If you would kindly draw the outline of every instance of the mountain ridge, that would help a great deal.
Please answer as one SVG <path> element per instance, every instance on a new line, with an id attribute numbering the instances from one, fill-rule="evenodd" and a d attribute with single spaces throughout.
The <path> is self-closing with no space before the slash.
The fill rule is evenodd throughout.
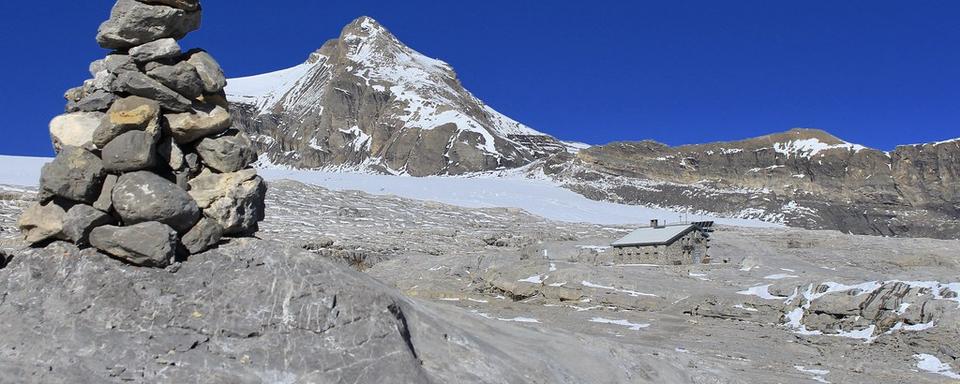
<path id="1" fill-rule="evenodd" d="M 409 176 L 462 175 L 493 172 L 526 173 L 527 177 L 545 178 L 592 199 L 672 209 L 685 212 L 764 220 L 813 229 L 835 229 L 851 233 L 893 236 L 960 238 L 960 140 L 900 146 L 889 152 L 847 142 L 821 129 L 797 128 L 741 140 L 670 146 L 653 141 L 617 142 L 594 146 L 565 142 L 527 126 L 494 110 L 463 87 L 451 65 L 425 56 L 407 46 L 376 21 L 364 15 L 345 26 L 339 37 L 327 41 L 301 64 L 275 72 L 230 80 L 226 91 L 237 125 L 250 135 L 261 151 L 260 166 L 357 171 Z"/>
<path id="2" fill-rule="evenodd" d="M 445 62 L 427 57 L 403 44 L 384 27 L 371 18 L 363 16 L 348 24 L 337 39 L 329 40 L 303 63 L 290 68 L 262 75 L 230 80 L 226 96 L 236 106 L 235 111 L 271 162 L 309 168 L 333 165 L 340 166 L 369 167 L 386 173 L 422 176 L 437 174 L 461 174 L 481 170 L 516 167 L 552 153 L 568 150 L 568 146 L 549 136 L 526 126 L 494 110 L 463 88 L 452 68 Z"/>

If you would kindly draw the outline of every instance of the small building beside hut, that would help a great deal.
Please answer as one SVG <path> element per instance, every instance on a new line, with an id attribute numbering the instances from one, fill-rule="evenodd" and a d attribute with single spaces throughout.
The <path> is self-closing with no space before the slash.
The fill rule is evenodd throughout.
<path id="1" fill-rule="evenodd" d="M 611 244 L 614 249 L 611 256 L 615 259 L 610 261 L 616 263 L 634 263 L 641 264 L 674 265 L 705 264 L 710 262 L 709 249 L 710 234 L 712 233 L 713 222 L 698 222 L 685 224 L 667 225 L 661 225 L 658 220 L 652 220 L 649 227 L 640 228 Z"/>

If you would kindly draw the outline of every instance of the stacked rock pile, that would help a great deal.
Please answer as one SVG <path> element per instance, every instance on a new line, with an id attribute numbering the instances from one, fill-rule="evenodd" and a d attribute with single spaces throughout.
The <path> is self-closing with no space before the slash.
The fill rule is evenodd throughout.
<path id="1" fill-rule="evenodd" d="M 232 120 L 223 90 L 227 82 L 219 65 L 209 54 L 201 50 L 182 51 L 177 40 L 200 27 L 201 15 L 199 0 L 117 0 L 109 19 L 101 25 L 96 38 L 100 46 L 114 51 L 89 65 L 93 78 L 66 92 L 66 113 L 51 121 L 50 132 L 57 157 L 42 169 L 38 203 L 26 210 L 18 222 L 26 241 L 34 244 L 59 239 L 94 248 L 136 265 L 163 267 L 178 255 L 197 254 L 217 244 L 223 236 L 241 236 L 253 234 L 264 216 L 265 183 L 250 166 L 258 157 L 251 141 L 242 133 L 231 128 Z"/>

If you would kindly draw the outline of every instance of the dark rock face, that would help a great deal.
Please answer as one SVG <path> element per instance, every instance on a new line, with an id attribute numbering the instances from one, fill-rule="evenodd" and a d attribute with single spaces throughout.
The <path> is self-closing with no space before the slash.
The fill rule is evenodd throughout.
<path id="1" fill-rule="evenodd" d="M 151 221 L 155 221 L 169 225 L 182 234 L 192 228 L 199 218 L 200 212 L 196 202 L 181 188 L 175 184 L 155 174 L 144 171 L 123 174 L 112 191 L 112 199 L 114 208 L 123 220 L 124 224 L 128 225 Z"/>
<path id="2" fill-rule="evenodd" d="M 822 131 L 797 129 L 784 133 L 735 142 L 670 147 L 656 142 L 616 143 L 582 150 L 579 154 L 556 156 L 543 163 L 542 171 L 574 190 L 592 199 L 663 206 L 689 207 L 693 212 L 702 211 L 742 217 L 780 220 L 788 225 L 813 229 L 835 229 L 850 233 L 892 236 L 956 238 L 960 235 L 960 199 L 958 177 L 960 173 L 960 142 L 953 142 L 899 147 L 890 154 L 846 143 Z"/>
<path id="3" fill-rule="evenodd" d="M 305 168 L 337 167 L 360 168 L 387 173 L 404 173 L 416 176 L 456 174 L 522 166 L 549 154 L 568 150 L 565 144 L 512 120 L 487 106 L 463 88 L 452 68 L 441 61 L 428 58 L 406 46 L 373 19 L 362 17 L 345 27 L 339 38 L 327 42 L 302 65 L 282 72 L 272 96 L 265 96 L 246 79 L 231 79 L 226 92 L 233 105 L 237 128 L 246 132 L 272 163 Z M 290 72 L 298 74 L 299 78 L 289 80 Z"/>

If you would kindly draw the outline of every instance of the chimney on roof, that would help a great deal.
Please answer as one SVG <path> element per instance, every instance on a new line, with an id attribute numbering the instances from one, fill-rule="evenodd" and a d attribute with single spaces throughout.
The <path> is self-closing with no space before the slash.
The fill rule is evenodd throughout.
<path id="1" fill-rule="evenodd" d="M 650 227 L 653 228 L 658 228 L 659 226 L 659 220 L 657 219 L 652 219 L 650 222 Z"/>

